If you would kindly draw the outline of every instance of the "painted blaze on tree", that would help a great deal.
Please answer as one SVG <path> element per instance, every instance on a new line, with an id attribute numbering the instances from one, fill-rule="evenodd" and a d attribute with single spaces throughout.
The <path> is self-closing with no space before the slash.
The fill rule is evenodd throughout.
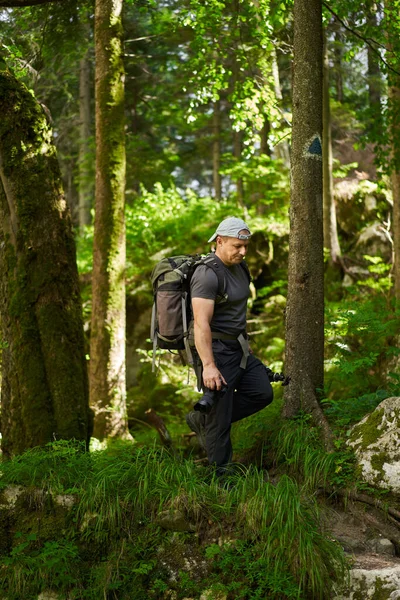
<path id="1" fill-rule="evenodd" d="M 5 455 L 18 454 L 29 448 L 60 438 L 89 441 L 89 425 L 88 389 L 79 285 L 74 243 L 69 212 L 63 195 L 60 172 L 45 113 L 27 89 L 4 67 L 0 72 L 0 110 L 2 117 L 0 123 L 0 303 L 1 333 L 3 344 L 1 403 L 1 422 L 2 448 Z"/>

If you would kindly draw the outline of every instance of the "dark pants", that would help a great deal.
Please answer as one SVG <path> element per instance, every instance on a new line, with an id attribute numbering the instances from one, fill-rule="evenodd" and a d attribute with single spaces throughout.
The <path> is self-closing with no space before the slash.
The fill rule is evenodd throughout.
<path id="1" fill-rule="evenodd" d="M 265 368 L 261 361 L 251 354 L 248 357 L 246 369 L 241 369 L 239 365 L 242 357 L 242 350 L 239 343 L 235 341 L 213 340 L 213 347 L 214 357 L 218 368 L 224 377 L 228 385 L 226 393 L 216 395 L 216 401 L 212 410 L 205 421 L 207 453 L 210 464 L 216 465 L 218 474 L 223 474 L 225 466 L 231 462 L 232 456 L 232 446 L 230 436 L 231 424 L 259 411 L 271 403 L 273 399 L 273 391 Z"/>

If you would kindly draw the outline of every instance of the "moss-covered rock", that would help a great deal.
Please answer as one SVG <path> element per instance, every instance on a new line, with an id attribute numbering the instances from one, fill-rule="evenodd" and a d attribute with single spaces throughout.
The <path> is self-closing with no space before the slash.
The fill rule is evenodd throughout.
<path id="1" fill-rule="evenodd" d="M 387 489 L 395 493 L 400 493 L 400 397 L 391 397 L 380 403 L 376 409 L 356 425 L 352 429 L 348 443 L 355 451 L 363 478 L 372 486 L 383 489 Z"/>
<path id="2" fill-rule="evenodd" d="M 334 597 L 334 600 L 389 600 L 393 597 L 392 593 L 400 588 L 400 565 L 395 567 L 376 569 L 353 569 L 350 573 L 350 580 L 348 590 Z"/>

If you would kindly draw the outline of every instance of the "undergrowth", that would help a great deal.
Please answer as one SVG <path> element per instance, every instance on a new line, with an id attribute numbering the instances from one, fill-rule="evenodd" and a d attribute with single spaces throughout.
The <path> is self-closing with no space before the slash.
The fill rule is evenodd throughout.
<path id="1" fill-rule="evenodd" d="M 143 448 L 127 444 L 113 444 L 106 450 L 86 454 L 79 445 L 57 441 L 44 449 L 34 449 L 1 466 L 0 490 L 12 484 L 25 486 L 26 491 L 18 498 L 12 521 L 1 533 L 9 536 L 9 547 L 1 550 L 0 585 L 8 600 L 35 598 L 44 589 L 53 588 L 71 598 L 107 598 L 141 600 L 146 598 L 165 598 L 165 590 L 175 590 L 178 599 L 189 596 L 198 597 L 203 589 L 224 590 L 230 599 L 327 598 L 332 581 L 342 581 L 347 570 L 342 550 L 323 530 L 314 491 L 320 480 L 317 476 L 317 465 L 310 459 L 304 470 L 304 483 L 288 474 L 282 475 L 275 485 L 265 481 L 265 472 L 252 466 L 228 477 L 222 488 L 209 467 L 200 466 L 191 460 L 173 457 L 163 448 Z M 173 533 L 160 527 L 160 518 L 178 513 L 188 525 L 187 532 Z M 73 508 L 65 514 L 53 500 L 59 494 L 70 494 L 75 500 Z M 195 557 L 194 563 L 202 566 L 201 578 L 194 567 L 188 570 L 182 558 L 188 553 Z M 178 544 L 179 549 L 169 569 L 167 557 Z M 46 519 L 53 519 L 59 518 L 58 525 L 45 526 Z M 279 459 L 290 449 L 287 445 Z M 175 577 L 170 573 L 173 568 L 177 569 Z M 322 467 L 328 472 L 328 462 Z"/>

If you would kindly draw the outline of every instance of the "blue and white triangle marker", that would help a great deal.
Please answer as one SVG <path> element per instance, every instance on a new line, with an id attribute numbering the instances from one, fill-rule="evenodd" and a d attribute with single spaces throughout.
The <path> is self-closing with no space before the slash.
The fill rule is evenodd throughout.
<path id="1" fill-rule="evenodd" d="M 305 158 L 310 158 L 318 160 L 322 160 L 322 145 L 320 136 L 318 134 L 314 134 L 307 142 L 304 147 L 303 156 Z"/>

